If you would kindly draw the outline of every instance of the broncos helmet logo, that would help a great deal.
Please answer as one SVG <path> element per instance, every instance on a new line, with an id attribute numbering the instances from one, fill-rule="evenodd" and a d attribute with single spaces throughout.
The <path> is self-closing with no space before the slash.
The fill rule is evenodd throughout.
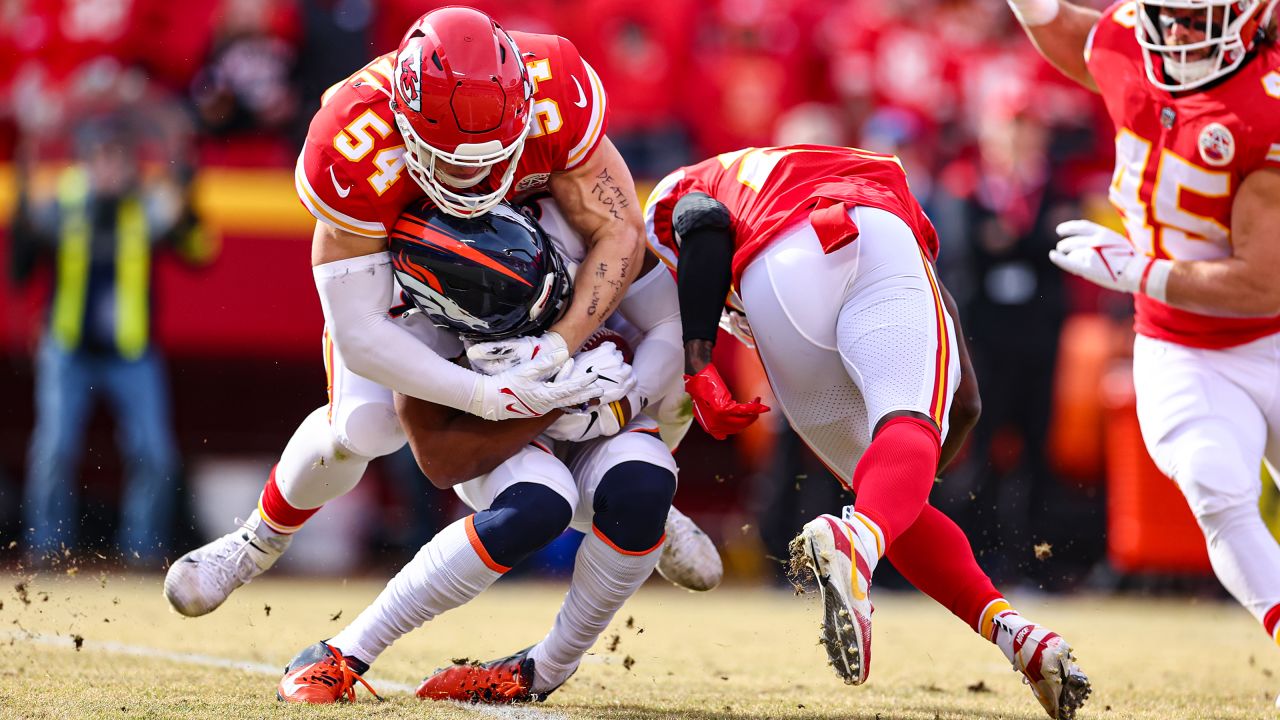
<path id="1" fill-rule="evenodd" d="M 466 311 L 456 302 L 440 292 L 412 277 L 402 276 L 397 278 L 402 284 L 414 297 L 418 305 L 430 314 L 435 314 L 465 325 L 480 334 L 489 329 L 490 324 Z"/>

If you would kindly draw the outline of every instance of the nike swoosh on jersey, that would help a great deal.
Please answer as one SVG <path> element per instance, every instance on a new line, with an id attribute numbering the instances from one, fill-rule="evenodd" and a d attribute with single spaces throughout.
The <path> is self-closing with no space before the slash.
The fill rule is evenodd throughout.
<path id="1" fill-rule="evenodd" d="M 345 188 L 337 181 L 332 164 L 329 169 L 331 177 L 334 187 L 340 198 L 346 198 L 349 194 L 352 188 L 348 187 Z"/>
<path id="2" fill-rule="evenodd" d="M 582 88 L 576 77 L 571 75 L 571 78 L 578 92 L 578 100 L 573 103 L 576 107 L 582 108 L 586 107 L 587 102 Z"/>

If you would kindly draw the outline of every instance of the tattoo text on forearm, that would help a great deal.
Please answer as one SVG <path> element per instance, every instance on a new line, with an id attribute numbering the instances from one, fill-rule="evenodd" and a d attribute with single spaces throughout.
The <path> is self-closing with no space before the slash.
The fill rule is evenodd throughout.
<path id="1" fill-rule="evenodd" d="M 600 261 L 593 272 L 596 279 L 602 281 L 614 290 L 604 305 L 603 313 L 609 315 L 617 306 L 622 296 L 625 284 L 623 279 L 608 278 L 609 268 L 608 262 Z M 601 311 L 601 285 L 597 283 L 591 286 L 591 297 L 587 310 L 587 316 L 593 316 Z M 628 263 L 624 257 L 623 266 L 624 270 Z"/>

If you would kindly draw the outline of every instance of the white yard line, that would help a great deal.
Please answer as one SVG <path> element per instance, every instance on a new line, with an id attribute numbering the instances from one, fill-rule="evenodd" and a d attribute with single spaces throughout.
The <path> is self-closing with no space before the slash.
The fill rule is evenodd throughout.
<path id="1" fill-rule="evenodd" d="M 280 665 L 233 659 L 202 654 L 171 651 L 151 647 L 114 642 L 85 639 L 80 651 L 150 658 L 192 665 L 236 670 L 248 673 L 277 677 L 281 675 L 284 668 Z M 556 712 L 526 707 L 479 705 L 455 703 L 459 707 L 480 715 L 511 720 L 568 720 L 567 716 Z M 6 635 L 18 641 L 70 650 L 74 649 L 74 642 L 70 636 L 58 636 L 20 631 L 9 631 Z M 372 682 L 379 690 L 413 693 L 417 686 L 385 680 L 377 680 Z"/>

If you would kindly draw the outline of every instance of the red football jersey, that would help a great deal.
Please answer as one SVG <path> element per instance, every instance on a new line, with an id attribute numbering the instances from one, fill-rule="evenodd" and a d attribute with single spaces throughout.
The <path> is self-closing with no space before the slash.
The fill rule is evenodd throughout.
<path id="1" fill-rule="evenodd" d="M 703 192 L 724 204 L 731 214 L 736 244 L 732 271 L 735 283 L 749 262 L 788 225 L 806 216 L 812 221 L 825 251 L 830 252 L 856 239 L 858 231 L 841 208 L 834 207 L 841 204 L 870 206 L 893 213 L 907 223 L 930 258 L 937 257 L 938 239 L 934 227 L 910 191 L 905 172 L 896 157 L 853 148 L 806 145 L 748 149 L 726 153 L 669 174 L 655 187 L 646 204 L 645 221 L 650 246 L 672 267 L 679 253 L 670 218 L 677 200 L 688 192 Z"/>
<path id="2" fill-rule="evenodd" d="M 370 237 L 385 237 L 404 208 L 425 195 L 418 184 L 405 173 L 404 146 L 389 104 L 395 52 L 377 58 L 355 74 L 325 91 L 295 168 L 295 185 L 303 205 L 319 220 L 349 232 Z M 508 198 L 545 187 L 551 173 L 574 169 L 590 157 L 604 135 L 607 119 L 607 102 L 602 83 L 568 40 L 557 36 L 511 32 L 535 86 L 533 100 L 534 126 L 526 141 Z M 489 179 L 501 178 L 506 166 L 500 163 L 491 170 Z"/>
<path id="3" fill-rule="evenodd" d="M 1126 1 L 1108 8 L 1094 28 L 1085 51 L 1088 66 L 1116 128 L 1116 162 L 1109 198 L 1121 215 L 1129 239 L 1140 254 L 1176 260 L 1212 260 L 1231 256 L 1231 210 L 1237 188 L 1246 176 L 1260 168 L 1280 168 L 1280 48 L 1267 43 L 1229 77 L 1205 89 L 1174 95 L 1153 86 L 1147 79 L 1142 52 L 1135 39 L 1136 3 Z M 1138 293 L 1135 300 L 1137 333 L 1194 347 L 1220 348 L 1238 345 L 1280 331 L 1280 317 L 1234 318 L 1205 315 L 1173 308 Z"/>

